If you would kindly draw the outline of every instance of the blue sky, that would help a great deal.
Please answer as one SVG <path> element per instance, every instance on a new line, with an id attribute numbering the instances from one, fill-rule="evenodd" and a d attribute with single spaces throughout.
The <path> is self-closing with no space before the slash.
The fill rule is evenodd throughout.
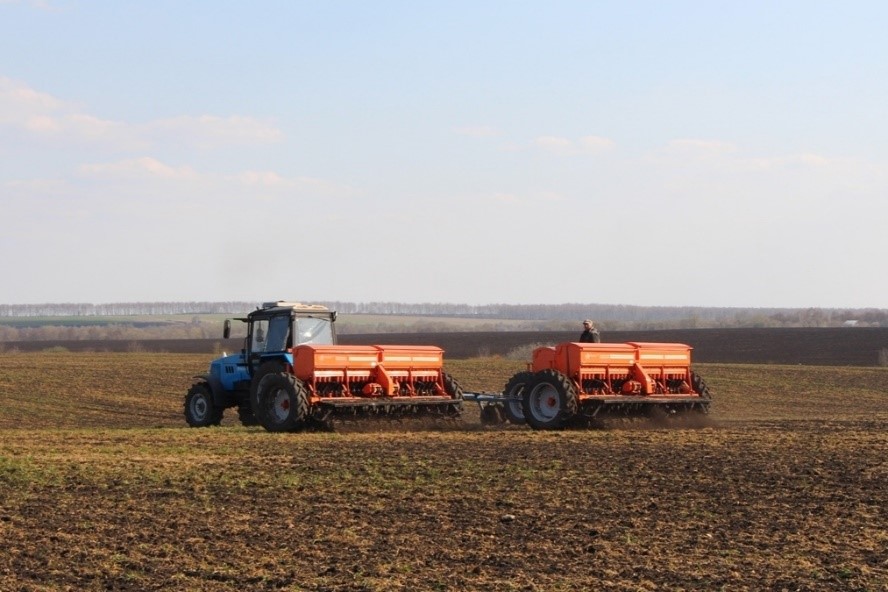
<path id="1" fill-rule="evenodd" d="M 278 299 L 473 303 L 595 303 L 680 306 L 888 308 L 888 167 L 888 40 L 884 33 L 888 4 L 877 2 L 255 2 L 0 1 L 0 302 L 7 303 Z"/>

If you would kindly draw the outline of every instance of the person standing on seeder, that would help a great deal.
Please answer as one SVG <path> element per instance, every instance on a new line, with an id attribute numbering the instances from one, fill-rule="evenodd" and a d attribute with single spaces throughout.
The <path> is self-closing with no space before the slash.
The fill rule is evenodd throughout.
<path id="1" fill-rule="evenodd" d="M 600 343 L 601 341 L 600 335 L 597 329 L 596 329 L 592 320 L 587 319 L 583 321 L 584 330 L 580 337 L 579 342 L 586 343 Z"/>

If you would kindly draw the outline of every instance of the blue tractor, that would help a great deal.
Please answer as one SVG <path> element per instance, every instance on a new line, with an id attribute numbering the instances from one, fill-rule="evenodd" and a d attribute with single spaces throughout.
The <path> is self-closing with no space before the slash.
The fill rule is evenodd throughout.
<path id="1" fill-rule="evenodd" d="M 247 334 L 241 352 L 211 361 L 208 374 L 197 375 L 185 398 L 184 411 L 186 422 L 193 427 L 206 427 L 220 424 L 225 409 L 235 407 L 242 425 L 257 425 L 263 422 L 258 416 L 257 388 L 262 378 L 268 374 L 277 373 L 293 365 L 293 348 L 302 344 L 334 345 L 336 341 L 335 328 L 336 312 L 320 305 L 307 305 L 293 302 L 278 301 L 265 303 L 244 318 L 233 319 L 247 324 Z M 231 336 L 231 318 L 225 321 L 223 336 L 227 339 Z"/>

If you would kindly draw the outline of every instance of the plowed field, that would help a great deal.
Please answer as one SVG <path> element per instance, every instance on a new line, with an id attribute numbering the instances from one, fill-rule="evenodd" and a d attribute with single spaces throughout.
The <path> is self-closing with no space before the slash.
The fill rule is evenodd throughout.
<path id="1" fill-rule="evenodd" d="M 603 340 L 607 342 L 671 342 L 688 344 L 694 348 L 694 359 L 702 363 L 793 364 L 839 366 L 874 366 L 883 361 L 888 349 L 888 327 L 865 327 L 833 328 L 769 328 L 687 329 L 644 331 L 604 331 Z M 492 356 L 507 356 L 516 350 L 522 350 L 521 359 L 529 355 L 528 347 L 535 344 L 554 344 L 578 338 L 580 332 L 526 331 L 467 332 L 436 332 L 421 333 L 348 334 L 339 336 L 339 343 L 351 345 L 396 344 L 433 345 L 443 348 L 450 360 Z M 0 343 L 0 351 L 40 352 L 60 349 L 75 352 L 197 353 L 204 354 L 238 351 L 243 345 L 243 339 L 180 339 L 122 340 L 23 341 Z"/>
<path id="2" fill-rule="evenodd" d="M 219 429 L 187 429 L 180 408 L 192 374 L 205 371 L 208 355 L 81 353 L 7 354 L 0 354 L 0 590 L 291 590 L 328 591 L 421 590 L 888 590 L 888 369 L 705 364 L 696 367 L 713 389 L 712 420 L 702 427 L 619 424 L 595 431 L 535 432 L 523 427 L 482 428 L 471 406 L 460 424 L 439 427 L 379 423 L 327 433 L 275 434 L 236 425 L 230 412 Z M 449 361 L 448 369 L 469 391 L 497 390 L 522 363 L 497 359 Z"/>

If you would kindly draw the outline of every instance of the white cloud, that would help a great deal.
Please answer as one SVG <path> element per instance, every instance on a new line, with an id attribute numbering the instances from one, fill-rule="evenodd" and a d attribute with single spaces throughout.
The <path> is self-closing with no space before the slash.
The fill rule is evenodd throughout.
<path id="1" fill-rule="evenodd" d="M 39 92 L 21 83 L 5 77 L 0 77 L 0 125 L 20 124 L 30 118 L 44 115 L 66 108 L 66 103 L 46 93 Z"/>
<path id="2" fill-rule="evenodd" d="M 793 154 L 767 158 L 756 158 L 742 159 L 739 161 L 745 164 L 751 169 L 766 170 L 796 169 L 799 168 L 820 168 L 829 167 L 838 164 L 838 160 L 825 157 L 813 154 Z"/>
<path id="3" fill-rule="evenodd" d="M 154 121 L 140 127 L 149 136 L 158 136 L 170 138 L 189 138 L 199 144 L 212 146 L 220 143 L 237 144 L 267 143 L 279 141 L 284 137 L 283 133 L 269 123 L 250 117 L 233 116 L 224 118 L 215 116 L 204 115 L 195 117 L 185 116 Z"/>
<path id="4" fill-rule="evenodd" d="M 113 182 L 136 182 L 147 192 L 152 191 L 151 182 L 165 182 L 165 191 L 182 191 L 183 195 L 194 190 L 196 186 L 219 195 L 258 190 L 284 195 L 308 195 L 345 198 L 357 195 L 357 191 L 346 185 L 323 179 L 304 176 L 288 177 L 273 171 L 250 170 L 228 175 L 199 172 L 190 166 L 174 166 L 148 156 L 112 162 L 87 164 L 79 166 L 78 172 L 82 179 L 101 184 Z M 170 187 L 169 182 L 183 184 L 180 188 Z"/>
<path id="5" fill-rule="evenodd" d="M 25 4 L 39 10 L 48 11 L 54 11 L 58 10 L 45 0 L 0 0 L 0 4 Z"/>
<path id="6" fill-rule="evenodd" d="M 287 184 L 287 180 L 274 172 L 268 171 L 245 171 L 230 178 L 245 185 L 250 185 L 268 187 L 280 187 Z"/>
<path id="7" fill-rule="evenodd" d="M 717 140 L 687 139 L 676 139 L 669 142 L 662 151 L 667 154 L 705 156 L 716 154 L 724 154 L 736 152 L 737 148 L 733 143 Z"/>
<path id="8" fill-rule="evenodd" d="M 458 135 L 480 138 L 499 136 L 500 133 L 495 127 L 482 125 L 480 126 L 467 126 L 459 127 L 454 130 Z"/>
<path id="9" fill-rule="evenodd" d="M 60 131 L 61 127 L 58 120 L 55 118 L 41 115 L 37 115 L 26 119 L 23 125 L 28 130 L 40 134 L 55 133 Z"/>
<path id="10" fill-rule="evenodd" d="M 356 195 L 356 191 L 348 186 L 322 179 L 304 176 L 292 177 L 284 177 L 273 171 L 245 171 L 236 175 L 227 177 L 226 180 L 233 181 L 245 186 L 286 191 L 308 192 L 319 195 L 345 197 Z"/>
<path id="11" fill-rule="evenodd" d="M 2 186 L 5 190 L 3 195 L 20 197 L 31 199 L 35 196 L 43 196 L 57 194 L 69 189 L 69 185 L 67 181 L 58 179 L 32 179 L 30 180 L 13 180 L 4 182 Z M 17 200 L 10 199 L 10 203 Z M 4 208 L 9 204 L 4 203 Z"/>
<path id="12" fill-rule="evenodd" d="M 564 200 L 566 198 L 561 194 L 554 191 L 544 191 L 539 194 L 539 199 L 544 201 L 553 202 L 559 202 Z"/>
<path id="13" fill-rule="evenodd" d="M 567 138 L 552 136 L 543 136 L 535 139 L 534 141 L 534 145 L 544 150 L 552 152 L 566 153 L 572 150 L 573 146 L 573 142 Z"/>
<path id="14" fill-rule="evenodd" d="M 190 167 L 174 167 L 170 166 L 150 157 L 142 157 L 111 163 L 91 164 L 83 165 L 78 169 L 83 175 L 100 178 L 135 179 L 150 177 L 171 180 L 197 180 L 201 177 Z"/>
<path id="15" fill-rule="evenodd" d="M 859 166 L 846 159 L 831 158 L 812 153 L 786 154 L 768 156 L 744 154 L 736 144 L 721 140 L 677 139 L 669 142 L 653 156 L 653 160 L 668 166 L 695 166 L 704 167 L 714 172 L 750 172 L 804 169 L 825 169 L 833 167 L 854 168 Z"/>
<path id="16" fill-rule="evenodd" d="M 598 136 L 584 136 L 577 141 L 578 145 L 584 152 L 601 152 L 610 150 L 615 146 L 615 142 L 611 139 Z"/>
<path id="17" fill-rule="evenodd" d="M 537 148 L 550 153 L 570 156 L 599 154 L 610 150 L 614 148 L 615 142 L 611 139 L 599 136 L 590 135 L 581 137 L 576 140 L 564 137 L 556 136 L 542 136 L 535 139 L 532 144 Z"/>
<path id="18" fill-rule="evenodd" d="M 138 134 L 126 124 L 103 119 L 83 112 L 75 105 L 43 92 L 38 91 L 21 82 L 6 78 L 0 78 L 0 126 L 18 130 L 27 136 L 38 141 L 62 141 L 71 145 L 79 145 L 85 143 L 103 142 L 114 145 L 119 145 L 126 142 L 132 144 Z"/>
<path id="19" fill-rule="evenodd" d="M 156 120 L 141 124 L 110 120 L 85 112 L 74 104 L 34 89 L 23 83 L 6 78 L 0 78 L 0 125 L 19 130 L 36 140 L 60 142 L 70 146 L 99 145 L 112 149 L 143 150 L 169 143 L 209 148 L 225 145 L 246 145 L 265 144 L 280 141 L 284 136 L 282 131 L 270 123 L 253 117 L 241 116 L 220 117 L 211 115 L 183 116 Z"/>
<path id="20" fill-rule="evenodd" d="M 502 206 L 510 206 L 532 207 L 538 205 L 542 202 L 550 203 L 563 201 L 566 198 L 561 193 L 549 190 L 542 191 L 523 193 L 498 192 L 480 196 L 480 200 Z M 470 203 L 475 203 L 475 199 L 469 199 Z"/>

